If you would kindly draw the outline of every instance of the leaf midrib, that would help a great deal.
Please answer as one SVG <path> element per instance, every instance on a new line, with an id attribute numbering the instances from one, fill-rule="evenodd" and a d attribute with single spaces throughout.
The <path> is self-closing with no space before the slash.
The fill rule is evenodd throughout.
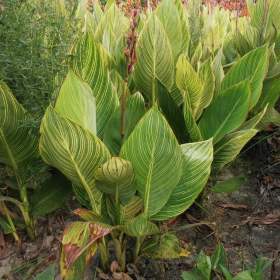
<path id="1" fill-rule="evenodd" d="M 154 141 L 153 144 L 151 155 L 151 159 L 149 165 L 149 166 L 146 183 L 145 185 L 144 202 L 144 214 L 148 217 L 149 208 L 149 204 L 151 188 L 152 172 L 153 174 L 154 158 L 155 148 L 156 146 Z"/>
<path id="2" fill-rule="evenodd" d="M 92 208 L 94 208 L 93 210 L 97 213 L 99 213 L 98 208 L 96 207 L 96 203 L 97 204 L 93 195 L 92 194 L 91 189 L 87 182 L 85 177 L 84 176 L 81 172 L 80 169 L 76 163 L 76 162 L 73 157 L 71 152 L 70 152 L 68 144 L 63 140 L 66 151 L 70 157 L 70 159 L 78 175 L 78 176 L 86 190 L 87 193 L 90 199 Z"/>
<path id="3" fill-rule="evenodd" d="M 16 162 L 15 157 L 13 155 L 12 151 L 9 146 L 3 131 L 1 127 L 0 130 L 0 140 L 1 138 L 3 145 L 4 143 L 4 151 L 5 149 L 8 156 L 10 162 L 14 171 L 17 171 L 18 170 L 18 166 Z"/>

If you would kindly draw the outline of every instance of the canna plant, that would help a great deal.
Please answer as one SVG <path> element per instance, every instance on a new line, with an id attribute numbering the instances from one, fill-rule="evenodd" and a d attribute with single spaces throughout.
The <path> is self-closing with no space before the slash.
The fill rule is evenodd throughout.
<path id="1" fill-rule="evenodd" d="M 15 228 L 5 204 L 7 202 L 12 203 L 19 208 L 25 223 L 28 234 L 33 239 L 35 235 L 34 222 L 30 214 L 30 210 L 29 199 L 27 193 L 27 188 L 26 179 L 24 175 L 25 167 L 26 162 L 27 162 L 36 156 L 38 140 L 35 133 L 29 128 L 24 126 L 24 122 L 26 122 L 30 116 L 25 110 L 17 101 L 13 96 L 7 85 L 3 82 L 0 83 L 0 123 L 1 121 L 0 130 L 0 162 L 10 167 L 12 170 L 15 176 L 19 193 L 20 200 L 5 196 L 0 195 L 0 200 L 5 211 L 6 217 L 17 241 L 20 241 L 15 231 Z"/>
<path id="2" fill-rule="evenodd" d="M 91 12 L 85 11 L 85 25 L 83 33 L 73 46 L 69 72 L 62 85 L 56 100 L 47 109 L 40 128 L 40 154 L 46 163 L 56 168 L 70 180 L 77 198 L 83 207 L 73 211 L 82 220 L 70 224 L 65 230 L 62 242 L 61 273 L 64 279 L 82 279 L 86 266 L 94 255 L 99 256 L 101 267 L 106 270 L 113 258 L 117 259 L 120 271 L 125 271 L 126 262 L 142 254 L 157 257 L 166 257 L 165 251 L 175 258 L 182 254 L 178 239 L 161 226 L 161 222 L 174 218 L 188 209 L 203 190 L 212 171 L 218 171 L 235 158 L 246 144 L 259 130 L 263 125 L 269 102 L 261 101 L 265 90 L 264 82 L 269 72 L 271 48 L 267 43 L 251 50 L 228 65 L 224 65 L 225 59 L 224 48 L 208 50 L 199 39 L 201 35 L 196 29 L 201 23 L 195 17 L 199 10 L 191 0 L 191 11 L 187 11 L 180 1 L 162 0 L 155 10 L 148 9 L 134 18 L 131 26 L 117 5 L 111 1 L 102 9 L 98 3 L 94 4 Z M 125 39 L 130 27 L 134 38 L 127 38 L 128 43 L 134 42 L 135 31 L 140 33 L 133 51 L 134 44 L 128 48 L 130 57 L 126 57 Z M 114 257 L 110 256 L 109 251 L 114 246 Z"/>
<path id="3" fill-rule="evenodd" d="M 13 190 L 1 190 L 0 197 L 0 212 L 3 217 L 0 217 L 0 226 L 4 231 L 4 233 L 12 233 L 16 241 L 20 242 L 16 227 L 23 224 L 30 238 L 34 239 L 36 235 L 36 219 L 40 216 L 47 214 L 62 206 L 65 201 L 69 196 L 70 190 L 64 177 L 57 173 L 55 177 L 51 177 L 44 173 L 42 173 L 46 178 L 42 181 L 42 185 L 35 189 L 33 187 L 30 179 L 29 168 L 33 171 L 42 172 L 32 166 L 42 166 L 38 159 L 38 134 L 35 128 L 27 125 L 32 119 L 32 117 L 15 98 L 6 84 L 0 80 L 0 119 L 1 123 L 0 128 L 0 163 L 8 168 L 11 178 L 16 180 L 12 187 L 16 190 L 16 194 Z M 17 218 L 17 212 L 21 214 L 23 222 Z M 12 205 L 19 211 L 11 211 Z"/>

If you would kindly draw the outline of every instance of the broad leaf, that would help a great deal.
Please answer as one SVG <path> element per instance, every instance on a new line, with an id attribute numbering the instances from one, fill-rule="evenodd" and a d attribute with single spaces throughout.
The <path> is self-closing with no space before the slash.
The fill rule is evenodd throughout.
<path id="1" fill-rule="evenodd" d="M 97 128 L 97 132 L 98 136 L 103 136 L 105 126 L 118 106 L 118 98 L 117 93 L 113 91 L 111 81 L 109 75 L 109 71 L 107 67 L 107 59 L 104 52 L 99 44 L 95 42 L 91 33 L 85 33 L 79 40 L 74 47 L 72 52 L 73 54 L 73 58 L 72 65 L 74 72 L 78 75 L 85 81 L 89 84 L 96 99 L 96 108 Z"/>
<path id="2" fill-rule="evenodd" d="M 41 125 L 40 153 L 45 162 L 58 169 L 69 179 L 75 184 L 83 187 L 90 199 L 91 205 L 97 214 L 100 212 L 100 207 L 101 193 L 96 189 L 95 184 L 94 172 L 97 168 L 108 159 L 110 155 L 107 149 L 101 141 L 95 136 L 83 128 L 67 119 L 60 116 L 53 108 L 49 107 L 46 112 Z"/>
<path id="3" fill-rule="evenodd" d="M 214 151 L 214 155 L 213 168 L 217 170 L 219 170 L 225 165 L 229 163 L 235 159 L 242 149 L 247 143 L 247 142 L 255 136 L 258 131 L 254 129 L 249 129 L 247 130 L 243 130 L 229 134 L 221 141 L 215 145 Z"/>
<path id="4" fill-rule="evenodd" d="M 174 59 L 176 59 L 181 52 L 182 52 L 183 46 L 183 39 L 186 34 L 182 34 L 181 18 L 180 17 L 179 11 L 174 1 L 175 0 L 164 0 L 162 1 L 161 1 L 157 8 L 155 13 L 161 22 L 165 30 L 169 40 L 172 50 Z M 176 32 L 174 32 L 174 28 L 176 25 Z"/>
<path id="5" fill-rule="evenodd" d="M 223 81 L 221 86 L 221 90 L 223 91 L 247 79 L 250 81 L 251 94 L 250 101 L 250 108 L 253 108 L 257 103 L 261 95 L 263 86 L 263 81 L 267 72 L 268 68 L 268 49 L 265 45 L 265 47 L 258 48 L 250 52 L 244 56 L 235 64 L 231 68 L 226 75 Z"/>
<path id="6" fill-rule="evenodd" d="M 137 62 L 135 66 L 134 76 L 134 80 L 138 89 L 148 98 L 151 99 L 156 96 L 150 96 L 156 94 L 156 84 L 158 79 L 169 91 L 173 85 L 174 71 L 174 65 L 172 51 L 169 41 L 163 26 L 159 19 L 154 15 L 152 14 L 145 24 L 141 32 L 136 48 L 136 52 Z"/>
<path id="7" fill-rule="evenodd" d="M 134 170 L 137 187 L 140 195 L 144 202 L 144 211 L 147 216 L 151 216 L 157 213 L 164 206 L 180 179 L 182 170 L 182 153 L 179 145 L 172 131 L 167 122 L 158 110 L 158 109 L 154 107 L 144 115 L 122 148 L 121 152 L 121 156 L 131 162 Z"/>
<path id="8" fill-rule="evenodd" d="M 213 158 L 213 151 L 212 140 L 208 140 L 203 142 L 183 144 L 181 147 L 184 156 L 182 170 L 183 170 L 181 179 L 176 187 L 173 191 L 170 198 L 166 204 L 160 211 L 160 212 L 153 216 L 152 219 L 157 220 L 166 220 L 175 217 L 184 212 L 192 205 L 202 191 L 206 184 L 210 174 L 211 169 L 211 165 Z"/>
<path id="9" fill-rule="evenodd" d="M 37 151 L 37 139 L 31 129 L 24 125 L 30 119 L 30 117 L 23 107 L 16 100 L 8 87 L 4 82 L 0 82 L 0 162 L 11 166 L 15 171 L 25 162 L 36 155 Z"/>
<path id="10" fill-rule="evenodd" d="M 56 111 L 62 116 L 76 123 L 85 129 L 89 130 L 91 133 L 96 134 L 96 103 L 91 88 L 70 70 L 64 82 L 63 83 L 56 101 L 55 106 Z"/>
<path id="11" fill-rule="evenodd" d="M 249 83 L 245 81 L 234 86 L 226 90 L 219 95 L 206 110 L 203 115 L 199 123 L 199 127 L 201 132 L 204 139 L 214 138 L 213 142 L 216 143 L 225 135 L 230 132 L 238 128 L 245 120 L 247 116 L 249 108 L 249 102 L 250 94 Z"/>

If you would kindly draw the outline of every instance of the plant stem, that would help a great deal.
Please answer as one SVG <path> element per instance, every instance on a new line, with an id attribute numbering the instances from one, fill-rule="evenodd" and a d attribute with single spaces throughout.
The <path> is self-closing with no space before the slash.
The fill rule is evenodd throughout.
<path id="1" fill-rule="evenodd" d="M 20 192 L 20 196 L 22 204 L 22 212 L 23 218 L 25 222 L 27 233 L 30 239 L 33 240 L 34 240 L 36 235 L 35 233 L 34 222 L 30 215 L 30 205 L 28 199 L 27 188 L 26 184 L 23 183 L 23 181 L 19 175 L 20 174 L 16 174 L 16 177 L 18 185 Z"/>
<path id="2" fill-rule="evenodd" d="M 134 263 L 136 263 L 140 252 L 141 244 L 142 242 L 141 237 L 137 237 L 136 240 L 135 248 L 134 253 Z"/>
<path id="3" fill-rule="evenodd" d="M 156 78 L 154 81 L 153 79 L 152 88 L 152 106 L 155 105 L 156 101 L 157 89 L 157 83 Z"/>
<path id="4" fill-rule="evenodd" d="M 11 217 L 9 211 L 6 206 L 5 202 L 3 202 L 5 201 L 1 202 L 1 205 L 3 210 L 3 214 L 5 215 L 10 227 L 11 227 L 12 231 L 12 234 L 15 240 L 19 245 L 20 243 L 20 239 L 18 235 L 15 227 Z"/>

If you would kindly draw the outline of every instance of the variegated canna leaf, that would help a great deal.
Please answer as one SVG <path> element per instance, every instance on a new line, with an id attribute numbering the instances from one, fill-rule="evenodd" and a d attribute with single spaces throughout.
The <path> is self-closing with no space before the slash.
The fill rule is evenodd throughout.
<path id="1" fill-rule="evenodd" d="M 95 186 L 95 182 L 94 173 L 96 169 L 110 157 L 110 153 L 101 141 L 91 133 L 80 126 L 67 119 L 62 117 L 51 107 L 49 107 L 46 112 L 41 125 L 40 152 L 42 157 L 46 163 L 57 168 L 69 179 L 75 184 L 83 188 L 89 197 L 90 198 L 91 206 L 96 213 L 100 213 L 101 194 Z"/>
<path id="2" fill-rule="evenodd" d="M 189 99 L 189 101 L 194 118 L 195 118 L 199 108 L 201 101 L 202 98 L 203 82 L 190 63 L 187 59 L 185 55 L 181 55 L 178 60 L 176 67 L 176 82 L 177 86 L 183 94 L 184 96 L 188 95 Z"/>
<path id="3" fill-rule="evenodd" d="M 243 130 L 235 132 L 229 134 L 222 140 L 214 146 L 214 154 L 213 169 L 218 170 L 219 170 L 227 164 L 234 160 L 238 155 L 244 146 L 255 136 L 258 131 L 254 129 L 246 129 L 248 130 Z"/>
<path id="4" fill-rule="evenodd" d="M 243 123 L 239 129 L 237 130 L 243 130 L 252 129 L 256 128 L 261 121 L 265 115 L 267 111 L 268 107 L 268 104 L 262 111 L 250 119 Z"/>
<path id="5" fill-rule="evenodd" d="M 149 99 L 155 98 L 154 94 L 156 94 L 156 88 L 157 80 L 161 82 L 168 90 L 171 90 L 173 84 L 174 74 L 174 63 L 172 51 L 167 35 L 162 24 L 156 15 L 152 14 L 146 22 L 141 32 L 136 48 L 136 52 L 137 62 L 135 66 L 134 79 L 136 85 L 140 92 L 144 94 Z"/>
<path id="6" fill-rule="evenodd" d="M 172 50 L 174 59 L 176 60 L 180 53 L 182 52 L 183 48 L 183 39 L 185 35 L 185 34 L 182 33 L 182 22 L 180 16 L 180 14 L 178 8 L 175 3 L 174 0 L 164 0 L 162 1 L 161 1 L 157 8 L 155 13 L 161 22 L 164 28 L 169 40 Z M 176 25 L 176 32 L 174 32 L 174 28 Z"/>
<path id="7" fill-rule="evenodd" d="M 135 237 L 140 237 L 144 236 L 153 235 L 159 233 L 159 228 L 153 223 L 149 221 L 147 217 L 144 216 L 144 214 L 142 214 L 126 222 L 122 229 L 123 229 L 124 232 L 130 236 Z"/>
<path id="8" fill-rule="evenodd" d="M 11 167 L 15 170 L 19 169 L 20 165 L 27 161 L 31 158 L 35 156 L 37 152 L 38 143 L 37 138 L 34 133 L 30 128 L 24 126 L 24 122 L 28 121 L 30 117 L 23 107 L 19 104 L 8 87 L 4 82 L 0 82 L 0 163 L 4 163 Z"/>
<path id="9" fill-rule="evenodd" d="M 177 216 L 181 214 L 189 208 L 194 202 L 202 191 L 206 184 L 208 180 L 210 173 L 211 169 L 211 165 L 213 158 L 213 149 L 212 140 L 208 140 L 202 142 L 190 143 L 181 145 L 183 155 L 183 159 L 182 176 L 178 184 L 172 193 L 169 199 L 163 208 L 157 214 L 152 217 L 153 220 L 166 220 Z"/>
<path id="10" fill-rule="evenodd" d="M 164 206 L 180 179 L 182 171 L 182 153 L 179 145 L 172 131 L 167 122 L 157 108 L 153 106 L 139 122 L 134 130 L 128 139 L 124 144 L 121 151 L 121 157 L 130 161 L 133 167 L 137 186 L 137 190 L 144 203 L 144 209 L 145 215 L 149 217 L 156 214 Z"/>
<path id="11" fill-rule="evenodd" d="M 194 117 L 188 95 L 185 96 L 184 108 L 183 108 L 185 124 L 188 136 L 189 136 L 190 140 L 195 142 L 200 141 L 202 140 L 202 136 L 199 128 Z"/>
<path id="12" fill-rule="evenodd" d="M 113 91 L 108 68 L 108 60 L 102 47 L 102 46 L 95 42 L 93 36 L 89 31 L 81 36 L 72 51 L 73 55 L 72 65 L 74 72 L 90 85 L 96 101 L 97 134 L 99 137 L 103 137 L 104 130 L 107 123 L 118 106 L 118 98 L 117 93 Z"/>
<path id="13" fill-rule="evenodd" d="M 234 86 L 226 90 L 217 96 L 210 106 L 206 109 L 199 123 L 199 127 L 202 135 L 204 139 L 208 139 L 213 137 L 213 142 L 216 143 L 223 138 L 226 134 L 231 132 L 239 127 L 246 119 L 248 113 L 249 107 L 250 93 L 249 82 L 245 81 Z"/>
<path id="14" fill-rule="evenodd" d="M 89 85 L 84 82 L 70 70 L 65 80 L 62 85 L 57 99 L 55 105 L 55 110 L 62 116 L 70 120 L 79 125 L 83 128 L 89 130 L 92 134 L 96 135 L 96 105 L 95 98 Z"/>
<path id="15" fill-rule="evenodd" d="M 125 222 L 132 219 L 133 218 L 143 210 L 143 201 L 140 197 L 136 196 L 133 196 L 127 204 L 121 206 L 120 210 L 121 218 L 122 223 L 126 223 Z"/>
<path id="16" fill-rule="evenodd" d="M 232 66 L 224 78 L 221 86 L 221 90 L 224 91 L 237 84 L 247 79 L 250 81 L 251 96 L 250 99 L 250 109 L 252 109 L 257 103 L 261 95 L 262 90 L 263 86 L 263 81 L 268 70 L 268 50 L 267 46 L 264 46 L 251 51 L 240 59 L 237 63 Z"/>

